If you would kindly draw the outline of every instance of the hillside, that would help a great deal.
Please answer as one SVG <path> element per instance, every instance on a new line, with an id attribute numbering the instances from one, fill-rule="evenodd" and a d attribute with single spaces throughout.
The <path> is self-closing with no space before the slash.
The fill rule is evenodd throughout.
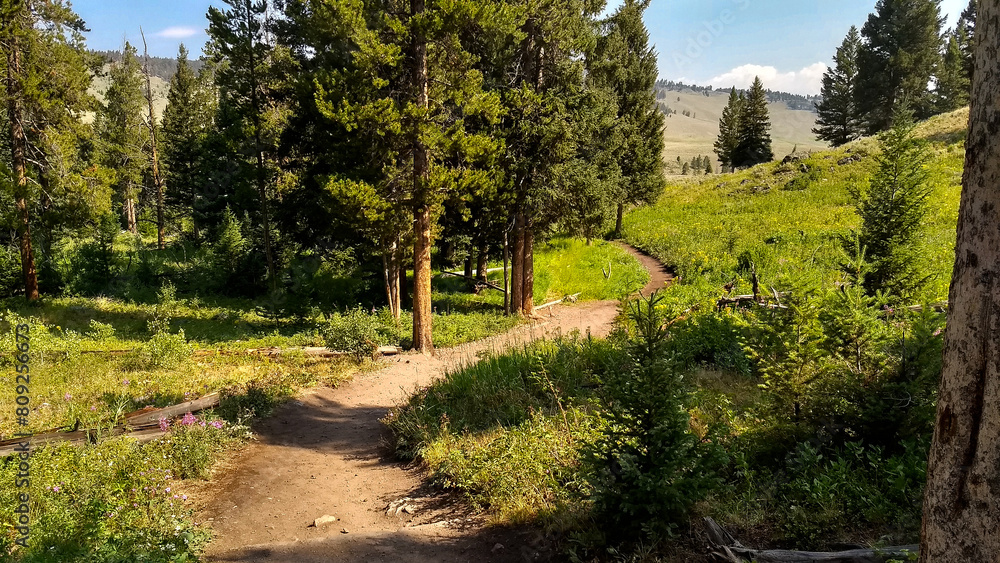
<path id="1" fill-rule="evenodd" d="M 682 277 L 706 279 L 718 287 L 738 276 L 738 263 L 753 260 L 764 283 L 778 285 L 811 274 L 830 282 L 838 278 L 837 264 L 843 259 L 839 236 L 860 224 L 847 189 L 866 182 L 873 168 L 876 140 L 868 137 L 835 150 L 819 151 L 799 161 L 769 163 L 733 174 L 674 182 L 656 205 L 635 210 L 624 221 L 625 240 L 675 267 Z M 964 142 L 968 108 L 932 118 L 917 127 L 917 135 L 929 142 L 933 156 L 929 168 L 933 193 L 923 235 L 922 270 L 934 276 L 926 288 L 926 298 L 931 301 L 946 299 L 951 270 L 964 154 Z M 676 116 L 667 122 L 676 123 L 683 119 Z"/>
<path id="2" fill-rule="evenodd" d="M 713 147 L 719 132 L 719 121 L 728 100 L 728 90 L 698 91 L 687 88 L 669 90 L 659 87 L 658 92 L 659 101 L 677 113 L 667 114 L 666 125 L 664 157 L 668 165 L 667 174 L 680 175 L 680 165 L 676 162 L 679 155 L 683 161 L 690 161 L 694 156 L 705 155 L 715 157 Z M 816 115 L 812 110 L 792 109 L 787 101 L 774 101 L 768 105 L 772 124 L 772 137 L 774 154 L 780 158 L 790 153 L 797 147 L 798 151 L 815 151 L 828 149 L 829 145 L 816 139 L 811 130 L 815 125 Z M 691 116 L 686 116 L 683 112 L 690 112 Z M 720 167 L 716 160 L 715 167 Z M 803 107 L 796 103 L 795 107 Z"/>
<path id="3" fill-rule="evenodd" d="M 169 91 L 169 81 L 154 75 L 150 80 L 153 93 L 154 107 L 154 112 L 157 120 L 162 119 L 163 112 L 167 104 L 167 95 Z M 102 74 L 94 77 L 88 92 L 96 97 L 101 104 L 105 103 L 104 95 L 108 88 L 109 82 L 108 72 L 110 68 L 110 64 L 104 66 Z M 94 114 L 89 112 L 84 114 L 82 119 L 86 122 L 92 122 Z"/>

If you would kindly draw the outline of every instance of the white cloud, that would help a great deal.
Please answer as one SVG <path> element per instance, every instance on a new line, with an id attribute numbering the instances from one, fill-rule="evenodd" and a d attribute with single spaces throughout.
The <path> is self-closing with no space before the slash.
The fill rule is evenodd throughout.
<path id="1" fill-rule="evenodd" d="M 820 92 L 822 84 L 822 77 L 828 68 L 825 63 L 817 62 L 800 70 L 782 73 L 772 66 L 765 66 L 749 64 L 740 66 L 713 78 L 708 82 L 715 88 L 725 88 L 735 87 L 745 89 L 749 88 L 753 82 L 755 77 L 759 76 L 766 89 L 805 95 L 814 95 Z"/>
<path id="2" fill-rule="evenodd" d="M 156 36 L 171 39 L 181 39 L 193 36 L 199 33 L 198 29 L 190 27 L 169 27 L 157 33 Z"/>

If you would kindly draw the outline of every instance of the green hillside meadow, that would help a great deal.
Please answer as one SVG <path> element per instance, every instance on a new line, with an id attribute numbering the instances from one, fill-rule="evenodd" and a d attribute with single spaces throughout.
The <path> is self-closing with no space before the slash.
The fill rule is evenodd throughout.
<path id="1" fill-rule="evenodd" d="M 869 156 L 878 149 L 875 139 L 863 139 L 836 150 L 816 152 L 803 159 L 761 165 L 739 173 L 671 184 L 656 205 L 637 209 L 625 217 L 624 238 L 673 267 L 682 278 L 702 278 L 721 287 L 741 275 L 748 282 L 747 267 L 752 260 L 763 285 L 780 287 L 784 281 L 813 275 L 831 283 L 839 280 L 838 264 L 846 258 L 839 238 L 860 224 L 849 194 L 849 186 L 864 186 L 875 164 Z M 924 297 L 929 303 L 946 299 L 952 268 L 968 109 L 935 117 L 919 126 L 916 134 L 929 142 L 933 156 L 929 165 L 933 190 L 923 236 L 923 271 L 933 276 L 925 288 Z M 749 285 L 741 282 L 739 290 L 749 293 Z"/>

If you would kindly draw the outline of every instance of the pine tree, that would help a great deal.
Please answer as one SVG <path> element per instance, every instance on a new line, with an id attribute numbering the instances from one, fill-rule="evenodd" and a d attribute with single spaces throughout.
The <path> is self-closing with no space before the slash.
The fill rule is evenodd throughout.
<path id="1" fill-rule="evenodd" d="M 955 29 L 955 35 L 962 57 L 962 65 L 965 78 L 970 82 L 970 90 L 974 72 L 974 58 L 976 43 L 976 36 L 975 32 L 978 7 L 978 0 L 970 0 L 968 5 L 961 14 Z"/>
<path id="2" fill-rule="evenodd" d="M 165 202 L 175 215 L 191 218 L 195 239 L 200 236 L 204 220 L 200 212 L 201 203 L 199 196 L 206 181 L 203 161 L 206 139 L 214 119 L 209 86 L 196 76 L 188 61 L 188 50 L 181 44 L 177 59 L 177 69 L 171 78 L 163 120 L 163 155 L 166 187 Z"/>
<path id="3" fill-rule="evenodd" d="M 846 38 L 838 49 L 834 58 L 835 67 L 827 70 L 824 74 L 821 94 L 823 99 L 816 105 L 817 113 L 817 127 L 813 129 L 818 139 L 830 142 L 834 146 L 840 146 L 856 139 L 862 135 L 860 120 L 855 102 L 856 92 L 858 50 L 861 44 L 860 36 L 856 27 L 852 26 Z"/>
<path id="4" fill-rule="evenodd" d="M 864 129 L 867 134 L 875 134 L 890 127 L 894 108 L 901 102 L 912 108 L 917 119 L 924 119 L 934 114 L 934 97 L 928 86 L 940 59 L 940 41 L 943 19 L 940 13 L 939 0 L 878 0 L 874 12 L 870 16 L 860 32 L 864 40 L 858 52 L 857 105 L 859 112 L 864 118 Z"/>
<path id="5" fill-rule="evenodd" d="M 742 109 L 738 134 L 739 142 L 733 155 L 733 168 L 748 167 L 771 161 L 774 157 L 770 134 L 771 125 L 768 110 L 766 93 L 760 78 L 756 77 L 744 104 Z"/>
<path id="6" fill-rule="evenodd" d="M 690 171 L 690 163 L 688 162 L 684 162 L 681 173 L 686 176 Z"/>
<path id="7" fill-rule="evenodd" d="M 937 109 L 941 112 L 948 112 L 968 105 L 971 88 L 971 83 L 965 71 L 963 56 L 957 35 L 958 31 L 952 31 L 947 34 L 945 41 L 945 49 L 937 75 L 936 96 Z"/>
<path id="8" fill-rule="evenodd" d="M 89 94 L 91 57 L 86 52 L 83 36 L 85 25 L 64 0 L 0 1 L 0 43 L 3 47 L 0 63 L 4 85 L 0 120 L 4 125 L 5 148 L 2 167 L 10 172 L 11 199 L 13 203 L 25 296 L 31 302 L 40 296 L 33 231 L 38 215 L 62 206 L 57 194 L 73 190 L 89 196 L 89 201 L 100 200 L 101 186 L 89 191 L 74 161 L 79 161 L 78 143 L 86 137 L 78 115 L 93 108 L 95 102 Z M 45 242 L 51 244 L 51 235 Z"/>
<path id="9" fill-rule="evenodd" d="M 714 174 L 714 169 L 710 159 L 706 156 L 704 160 L 705 166 L 704 171 L 706 175 L 709 175 Z"/>
<path id="10" fill-rule="evenodd" d="M 656 52 L 649 44 L 649 33 L 643 21 L 644 12 L 651 0 L 626 0 L 615 13 L 604 22 L 605 32 L 598 40 L 597 48 L 591 58 L 599 63 L 591 65 L 590 74 L 598 86 L 610 88 L 614 93 L 617 109 L 616 134 L 621 136 L 621 145 L 618 151 L 617 166 L 621 170 L 620 179 L 614 189 L 612 200 L 617 202 L 615 236 L 620 237 L 625 206 L 653 202 L 662 192 L 664 185 L 663 175 L 664 115 L 657 109 L 655 86 L 658 72 Z"/>
<path id="11" fill-rule="evenodd" d="M 927 212 L 927 202 L 930 192 L 925 165 L 929 157 L 924 144 L 913 136 L 914 125 L 911 112 L 904 108 L 899 108 L 894 112 L 892 129 L 880 135 L 881 152 L 876 158 L 878 167 L 866 189 L 854 193 L 856 208 L 862 224 L 856 240 L 847 241 L 848 247 L 861 247 L 871 268 L 860 282 L 869 296 L 882 291 L 898 301 L 912 297 L 922 280 L 916 268 L 918 235 Z"/>
<path id="12" fill-rule="evenodd" d="M 280 106 L 270 103 L 271 86 L 268 75 L 274 50 L 268 25 L 270 0 L 224 0 L 229 7 L 223 10 L 212 6 L 208 12 L 210 42 L 207 47 L 216 66 L 215 81 L 220 90 L 220 117 L 225 117 L 225 126 L 219 128 L 242 161 L 239 165 L 253 171 L 248 177 L 255 189 L 269 285 L 273 293 L 277 290 L 277 266 L 272 241 L 271 207 L 270 203 L 274 172 L 273 161 L 274 147 L 281 130 Z"/>
<path id="13" fill-rule="evenodd" d="M 97 114 L 96 127 L 98 133 L 100 158 L 103 165 L 113 171 L 115 192 L 122 211 L 123 226 L 131 233 L 137 233 L 138 201 L 141 193 L 143 176 L 149 166 L 144 150 L 148 136 L 142 117 L 144 105 L 140 69 L 135 48 L 126 41 L 121 59 L 111 65 L 109 74 L 110 82 L 105 96 L 106 102 Z"/>
<path id="14" fill-rule="evenodd" d="M 742 118 L 745 104 L 745 99 L 742 93 L 738 94 L 734 86 L 731 91 L 727 105 L 720 120 L 720 132 L 715 145 L 715 152 L 724 170 L 734 170 L 734 159 L 739 144 Z"/>

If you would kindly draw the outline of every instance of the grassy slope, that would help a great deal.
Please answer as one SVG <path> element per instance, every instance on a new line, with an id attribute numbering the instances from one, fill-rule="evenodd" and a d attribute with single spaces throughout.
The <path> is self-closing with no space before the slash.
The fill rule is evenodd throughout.
<path id="1" fill-rule="evenodd" d="M 740 255 L 753 258 L 764 284 L 780 283 L 783 279 L 808 273 L 831 281 L 837 278 L 836 265 L 842 258 L 838 236 L 859 225 L 848 191 L 850 186 L 863 186 L 871 174 L 877 144 L 874 139 L 864 139 L 839 149 L 817 152 L 800 163 L 770 163 L 737 173 L 671 185 L 657 204 L 633 211 L 625 219 L 625 240 L 675 267 L 682 276 L 704 274 L 719 286 L 735 277 Z M 964 151 L 964 133 L 968 109 L 932 118 L 918 127 L 917 135 L 929 141 L 933 155 L 929 168 L 933 192 L 923 237 L 924 271 L 936 275 L 926 288 L 927 300 L 945 299 L 951 272 Z M 805 189 L 789 189 L 794 180 Z M 838 164 L 851 156 L 860 160 Z M 812 170 L 812 175 L 802 172 L 803 166 Z"/>
<path id="2" fill-rule="evenodd" d="M 689 162 L 695 156 L 708 155 L 715 159 L 713 146 L 719 131 L 718 126 L 722 112 L 728 101 L 728 91 L 716 91 L 707 97 L 700 93 L 687 90 L 681 92 L 667 90 L 662 101 L 677 112 L 666 119 L 664 158 L 668 166 L 668 174 L 680 174 L 680 168 L 676 161 L 677 157 Z M 789 153 L 797 146 L 799 151 L 816 151 L 828 149 L 828 145 L 816 140 L 811 130 L 815 125 L 816 114 L 808 111 L 789 109 L 784 102 L 768 104 L 772 123 L 772 136 L 774 152 L 780 158 Z M 686 117 L 681 113 L 685 110 L 691 111 L 695 117 Z M 718 171 L 719 163 L 715 162 L 714 166 Z"/>

